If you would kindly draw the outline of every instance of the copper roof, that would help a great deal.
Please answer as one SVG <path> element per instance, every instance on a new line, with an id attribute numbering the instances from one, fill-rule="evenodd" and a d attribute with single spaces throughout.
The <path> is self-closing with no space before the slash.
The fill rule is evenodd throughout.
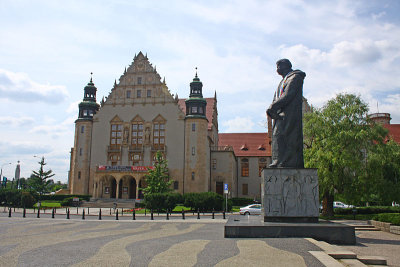
<path id="1" fill-rule="evenodd" d="M 236 156 L 271 156 L 271 151 L 270 140 L 266 133 L 219 133 L 218 138 L 219 136 L 219 142 L 218 146 L 232 146 Z"/>
<path id="2" fill-rule="evenodd" d="M 212 129 L 213 121 L 213 115 L 215 102 L 215 98 L 203 98 L 207 101 L 206 112 L 206 117 L 208 120 L 208 130 L 210 130 Z M 178 102 L 178 104 L 182 111 L 186 114 L 186 107 L 185 100 L 187 99 L 179 99 Z"/>

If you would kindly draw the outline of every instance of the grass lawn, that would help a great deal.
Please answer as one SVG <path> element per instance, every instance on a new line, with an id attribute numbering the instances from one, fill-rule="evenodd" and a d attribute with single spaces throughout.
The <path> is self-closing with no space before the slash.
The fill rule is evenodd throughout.
<path id="1" fill-rule="evenodd" d="M 41 208 L 57 208 L 61 207 L 61 206 L 60 202 L 56 201 L 41 201 Z M 33 205 L 35 206 L 33 207 L 37 208 L 37 204 L 39 203 L 37 203 Z"/>

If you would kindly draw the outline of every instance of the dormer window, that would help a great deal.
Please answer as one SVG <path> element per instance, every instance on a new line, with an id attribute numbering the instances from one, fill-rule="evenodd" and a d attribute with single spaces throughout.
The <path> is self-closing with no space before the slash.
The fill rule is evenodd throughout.
<path id="1" fill-rule="evenodd" d="M 240 149 L 246 151 L 248 150 L 248 148 L 246 144 L 243 144 Z"/>
<path id="2" fill-rule="evenodd" d="M 264 145 L 262 144 L 258 146 L 258 150 L 260 150 L 264 151 L 265 149 Z"/>

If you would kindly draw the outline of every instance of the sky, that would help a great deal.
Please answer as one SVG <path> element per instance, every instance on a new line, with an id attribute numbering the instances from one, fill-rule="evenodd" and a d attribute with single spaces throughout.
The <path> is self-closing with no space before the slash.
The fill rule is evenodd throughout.
<path id="1" fill-rule="evenodd" d="M 361 1 L 311 1 L 291 0 L 269 1 L 243 0 L 223 1 L 78 1 L 46 1 L 0 0 L 0 163 L 4 176 L 13 179 L 17 162 L 21 163 L 21 177 L 26 177 L 39 168 L 39 157 L 44 156 L 47 164 L 44 169 L 52 169 L 55 174 L 54 179 L 67 182 L 69 167 L 70 151 L 74 141 L 74 123 L 78 115 L 78 103 L 83 99 L 83 88 L 89 82 L 91 71 L 96 88 L 98 101 L 110 92 L 114 82 L 132 62 L 134 55 L 142 51 L 165 80 L 170 91 L 182 98 L 188 97 L 190 83 L 194 76 L 196 66 L 203 85 L 203 97 L 212 97 L 217 93 L 220 132 L 266 132 L 266 112 L 281 77 L 277 75 L 275 62 L 281 58 L 289 58 L 295 68 L 306 72 L 303 93 L 313 107 L 320 108 L 339 93 L 357 93 L 369 105 L 371 113 L 380 112 L 391 113 L 392 123 L 400 123 L 400 1 L 379 0 Z"/>

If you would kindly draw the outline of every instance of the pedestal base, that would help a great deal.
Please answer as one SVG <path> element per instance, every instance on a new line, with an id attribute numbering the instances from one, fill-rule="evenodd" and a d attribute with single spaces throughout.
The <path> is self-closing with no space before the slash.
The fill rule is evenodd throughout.
<path id="1" fill-rule="evenodd" d="M 354 227 L 337 223 L 326 221 L 321 221 L 317 223 L 285 223 L 263 222 L 261 216 L 233 215 L 229 217 L 229 219 L 225 226 L 225 238 L 285 238 L 298 237 L 305 238 L 307 237 L 322 241 L 325 241 L 329 243 L 352 245 L 356 243 L 355 232 Z"/>

